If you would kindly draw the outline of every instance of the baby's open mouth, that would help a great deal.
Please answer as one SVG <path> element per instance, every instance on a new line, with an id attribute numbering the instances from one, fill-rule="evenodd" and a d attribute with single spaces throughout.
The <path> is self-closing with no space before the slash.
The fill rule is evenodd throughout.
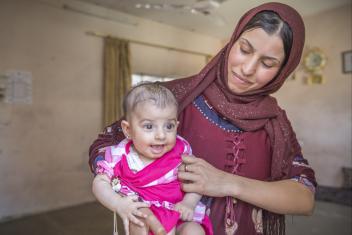
<path id="1" fill-rule="evenodd" d="M 151 145 L 152 152 L 156 154 L 157 154 L 163 151 L 165 145 L 161 144 L 163 145 Z"/>

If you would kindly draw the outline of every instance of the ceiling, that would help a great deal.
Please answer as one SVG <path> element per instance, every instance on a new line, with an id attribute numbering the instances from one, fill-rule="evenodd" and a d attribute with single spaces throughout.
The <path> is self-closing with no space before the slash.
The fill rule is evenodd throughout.
<path id="1" fill-rule="evenodd" d="M 270 1 L 258 0 L 197 0 L 79 0 L 79 1 L 122 12 L 181 28 L 221 39 L 225 39 L 230 36 L 235 24 L 239 19 L 241 15 L 254 6 Z M 344 5 L 351 4 L 351 0 L 281 0 L 280 2 L 290 5 L 297 9 L 303 16 L 307 16 L 315 14 Z M 208 8 L 204 12 L 200 11 L 192 11 L 192 6 L 203 7 L 202 3 L 208 3 L 211 2 L 219 2 L 219 6 Z M 143 5 L 139 8 L 136 8 L 136 4 L 155 4 L 148 8 Z"/>

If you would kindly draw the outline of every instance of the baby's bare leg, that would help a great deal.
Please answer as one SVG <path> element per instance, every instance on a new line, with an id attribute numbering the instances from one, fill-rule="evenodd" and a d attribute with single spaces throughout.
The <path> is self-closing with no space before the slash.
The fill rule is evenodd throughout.
<path id="1" fill-rule="evenodd" d="M 177 235 L 205 235 L 205 232 L 203 228 L 199 223 L 193 222 L 185 222 L 183 223 L 177 227 L 176 232 Z"/>

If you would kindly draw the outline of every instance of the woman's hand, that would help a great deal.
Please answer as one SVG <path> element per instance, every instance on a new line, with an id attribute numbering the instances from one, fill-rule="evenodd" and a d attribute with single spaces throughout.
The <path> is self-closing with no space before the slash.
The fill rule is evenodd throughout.
<path id="1" fill-rule="evenodd" d="M 130 222 L 131 222 L 139 226 L 143 227 L 145 226 L 138 217 L 142 218 L 146 218 L 148 216 L 138 210 L 140 208 L 149 207 L 149 205 L 143 202 L 139 202 L 138 199 L 138 195 L 134 195 L 132 196 L 121 197 L 119 200 L 118 206 L 116 210 L 123 222 L 126 235 L 130 234 L 129 233 L 129 227 Z"/>
<path id="2" fill-rule="evenodd" d="M 226 181 L 225 176 L 227 173 L 223 171 L 217 169 L 210 164 L 204 160 L 196 157 L 184 155 L 182 159 L 183 163 L 179 168 L 178 177 L 182 183 L 182 187 L 183 191 L 188 192 L 194 192 L 203 195 L 219 197 L 226 196 Z"/>
<path id="3" fill-rule="evenodd" d="M 230 196 L 269 211 L 280 214 L 286 214 L 309 215 L 312 213 L 314 206 L 314 195 L 307 187 L 302 184 L 289 179 L 269 182 L 253 179 L 231 174 L 217 169 L 202 159 L 194 157 L 183 156 L 183 164 L 179 169 L 178 177 L 182 182 L 182 189 L 186 192 L 195 192 L 204 195 L 216 197 Z"/>
<path id="4" fill-rule="evenodd" d="M 136 217 L 142 218 L 146 218 L 148 216 L 137 209 L 142 208 L 150 206 L 146 203 L 138 201 L 138 196 L 136 195 L 123 197 L 117 193 L 113 190 L 108 176 L 104 174 L 99 174 L 94 177 L 92 188 L 93 193 L 100 203 L 112 211 L 116 211 L 122 219 L 124 224 L 125 233 L 128 235 L 129 233 L 129 223 L 131 222 L 139 226 L 144 227 L 144 225 L 141 220 Z"/>

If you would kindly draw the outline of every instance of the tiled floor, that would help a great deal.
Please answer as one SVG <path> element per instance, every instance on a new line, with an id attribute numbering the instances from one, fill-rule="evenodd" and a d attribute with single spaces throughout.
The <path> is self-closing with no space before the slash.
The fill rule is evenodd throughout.
<path id="1" fill-rule="evenodd" d="M 101 206 L 97 203 L 89 203 L 87 204 L 27 217 L 11 221 L 0 223 L 0 234 L 3 235 L 112 235 L 112 214 L 106 209 Z M 352 235 L 352 230 L 351 220 L 352 216 L 352 207 L 331 203 L 317 201 L 314 215 L 310 217 L 291 216 L 287 216 L 287 235 Z M 119 235 L 123 235 L 123 231 L 119 231 Z"/>

